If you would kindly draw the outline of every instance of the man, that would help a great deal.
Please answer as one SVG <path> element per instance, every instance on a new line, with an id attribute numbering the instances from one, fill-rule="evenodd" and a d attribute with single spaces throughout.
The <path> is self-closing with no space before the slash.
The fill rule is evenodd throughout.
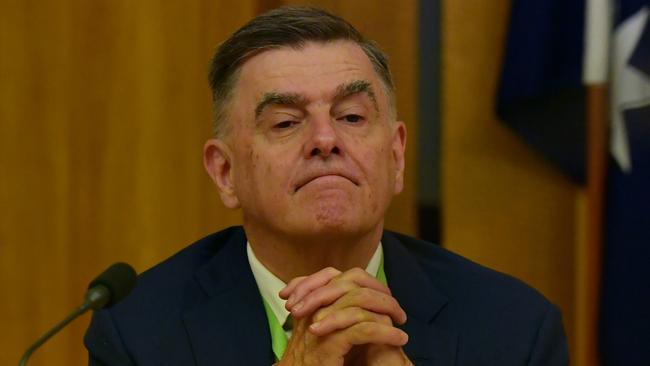
<path id="1" fill-rule="evenodd" d="M 113 309 L 96 313 L 85 339 L 93 365 L 361 365 L 567 365 L 566 343 L 558 310 L 538 293 L 515 280 L 472 263 L 431 244 L 383 231 L 383 217 L 393 196 L 402 190 L 406 133 L 404 123 L 397 121 L 393 83 L 384 54 L 342 19 L 313 8 L 280 8 L 253 19 L 221 45 L 213 60 L 210 78 L 215 108 L 215 137 L 204 145 L 204 164 L 226 206 L 243 212 L 244 228 L 231 228 L 202 239 L 141 276 L 134 293 Z"/>

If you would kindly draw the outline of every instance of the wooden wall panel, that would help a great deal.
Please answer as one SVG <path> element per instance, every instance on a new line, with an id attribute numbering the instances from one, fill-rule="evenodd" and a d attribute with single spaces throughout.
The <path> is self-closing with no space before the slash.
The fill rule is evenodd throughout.
<path id="1" fill-rule="evenodd" d="M 202 144 L 210 134 L 210 98 L 206 78 L 209 58 L 217 44 L 261 9 L 270 7 L 274 1 L 242 0 L 235 6 L 228 0 L 193 1 L 61 0 L 56 2 L 0 0 L 0 294 L 0 325 L 0 364 L 16 364 L 23 349 L 80 301 L 88 281 L 106 266 L 117 260 L 129 261 L 141 272 L 208 232 L 240 222 L 239 213 L 224 209 L 201 164 Z M 315 2 L 348 18 L 382 44 L 391 55 L 399 90 L 399 113 L 409 124 L 410 133 L 414 135 L 416 78 L 416 0 L 404 1 L 397 12 L 392 1 L 339 1 Z M 89 318 L 88 314 L 43 347 L 33 358 L 31 365 L 85 365 L 86 354 L 80 342 Z M 388 213 L 387 226 L 409 233 L 415 233 L 414 200 L 414 147 L 412 143 L 407 154 L 407 187 Z"/>
<path id="2" fill-rule="evenodd" d="M 3 294 L 0 310 L 3 331 L 0 336 L 0 364 L 16 364 L 21 350 L 80 301 L 88 281 L 112 261 L 126 260 L 142 271 L 208 232 L 239 222 L 239 214 L 224 209 L 201 166 L 202 144 L 210 133 L 210 99 L 206 79 L 207 64 L 216 43 L 253 15 L 254 4 L 250 0 L 231 10 L 229 2 L 71 1 L 52 2 L 3 2 L 0 11 L 1 42 L 0 129 L 1 204 L 0 235 L 0 290 Z M 88 316 L 55 338 L 34 356 L 33 365 L 84 365 L 86 358 L 81 342 Z"/>
<path id="3" fill-rule="evenodd" d="M 443 83 L 442 118 L 442 221 L 443 244 L 448 248 L 487 266 L 514 275 L 538 289 L 562 309 L 571 349 L 574 344 L 574 251 L 580 234 L 577 221 L 579 189 L 562 176 L 559 172 L 496 119 L 495 114 L 495 96 L 506 32 L 509 6 L 508 2 L 463 1 L 444 1 L 443 5 L 442 74 Z"/>

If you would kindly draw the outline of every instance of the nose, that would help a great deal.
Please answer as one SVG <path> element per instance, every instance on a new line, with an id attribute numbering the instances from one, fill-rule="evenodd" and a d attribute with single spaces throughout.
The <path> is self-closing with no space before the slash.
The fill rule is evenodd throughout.
<path id="1" fill-rule="evenodd" d="M 340 139 L 334 124 L 335 123 L 330 116 L 314 118 L 310 124 L 309 135 L 304 147 L 304 157 L 308 159 L 314 157 L 319 157 L 326 158 L 331 156 L 329 155 L 337 155 L 341 154 Z"/>

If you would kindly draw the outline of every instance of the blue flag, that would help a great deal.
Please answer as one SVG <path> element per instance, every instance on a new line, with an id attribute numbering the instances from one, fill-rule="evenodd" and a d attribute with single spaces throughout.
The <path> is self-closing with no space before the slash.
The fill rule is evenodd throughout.
<path id="1" fill-rule="evenodd" d="M 513 0 L 507 42 L 497 102 L 497 112 L 504 123 L 545 156 L 574 181 L 580 183 L 585 182 L 586 160 L 586 79 L 595 84 L 603 84 L 609 73 L 610 113 L 610 161 L 607 178 L 602 277 L 602 293 L 599 344 L 600 357 L 605 365 L 650 366 L 650 0 L 575 1 L 551 0 Z M 592 68 L 601 61 L 585 46 L 600 43 L 594 36 L 593 29 L 605 29 L 600 37 L 605 44 L 611 42 L 611 60 L 607 55 L 607 46 L 603 46 L 602 68 Z M 613 11 L 602 26 L 593 28 L 593 11 L 597 6 Z"/>
<path id="2" fill-rule="evenodd" d="M 650 365 L 650 0 L 618 2 L 612 48 L 612 79 L 610 88 L 611 100 L 610 108 L 611 112 L 610 147 L 612 157 L 607 180 L 605 243 L 603 262 L 603 286 L 600 331 L 600 348 L 602 360 L 605 365 Z"/>
<path id="3" fill-rule="evenodd" d="M 586 88 L 582 82 L 585 20 L 585 0 L 546 0 L 540 1 L 514 0 L 512 4 L 507 41 L 497 101 L 497 113 L 502 121 L 553 163 L 575 182 L 581 183 L 585 182 L 586 140 Z"/>

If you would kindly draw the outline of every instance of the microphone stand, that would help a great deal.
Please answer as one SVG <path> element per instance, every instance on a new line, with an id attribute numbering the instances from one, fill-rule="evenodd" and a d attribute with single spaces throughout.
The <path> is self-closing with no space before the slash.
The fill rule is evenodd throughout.
<path id="1" fill-rule="evenodd" d="M 32 353 L 72 321 L 90 309 L 101 309 L 106 303 L 110 295 L 110 291 L 104 285 L 97 285 L 89 290 L 87 293 L 83 304 L 79 306 L 64 319 L 35 341 L 24 353 L 19 363 L 19 366 L 25 366 Z"/>

